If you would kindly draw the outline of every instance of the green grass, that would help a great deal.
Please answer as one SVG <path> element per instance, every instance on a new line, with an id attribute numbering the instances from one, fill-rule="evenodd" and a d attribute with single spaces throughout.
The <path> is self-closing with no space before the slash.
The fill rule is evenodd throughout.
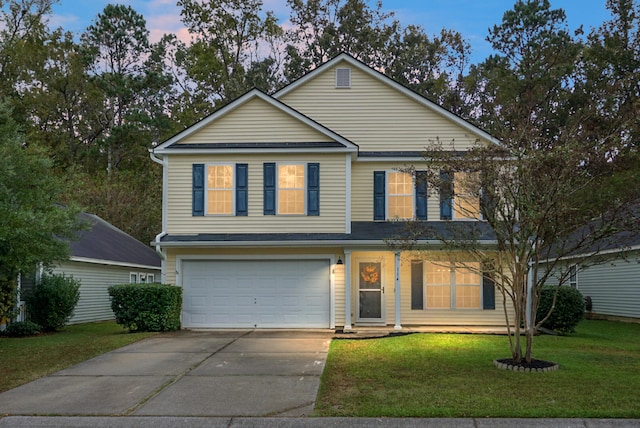
<path id="1" fill-rule="evenodd" d="M 0 393 L 98 355 L 150 336 L 156 333 L 128 333 L 120 326 L 113 322 L 99 322 L 65 326 L 63 330 L 54 333 L 24 338 L 12 338 L 0 337 Z"/>
<path id="2" fill-rule="evenodd" d="M 507 336 L 439 334 L 421 334 L 365 340 L 333 340 L 318 395 L 315 416 L 417 417 L 557 417 L 640 418 L 640 324 L 585 320 L 577 327 L 577 333 L 567 337 L 539 336 L 534 339 L 534 358 L 552 361 L 561 364 L 558 371 L 543 373 L 528 373 L 499 370 L 493 364 L 494 359 L 510 357 Z"/>

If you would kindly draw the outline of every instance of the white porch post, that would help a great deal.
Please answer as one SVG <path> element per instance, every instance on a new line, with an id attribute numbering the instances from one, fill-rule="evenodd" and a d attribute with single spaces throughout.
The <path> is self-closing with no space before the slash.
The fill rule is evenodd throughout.
<path id="1" fill-rule="evenodd" d="M 344 250 L 345 260 L 344 259 L 345 290 L 345 318 L 343 330 L 345 331 L 349 331 L 352 329 L 351 316 L 351 251 Z"/>
<path id="2" fill-rule="evenodd" d="M 395 254 L 395 309 L 395 323 L 394 330 L 402 330 L 401 321 L 401 296 L 400 273 L 400 253 L 398 250 Z"/>

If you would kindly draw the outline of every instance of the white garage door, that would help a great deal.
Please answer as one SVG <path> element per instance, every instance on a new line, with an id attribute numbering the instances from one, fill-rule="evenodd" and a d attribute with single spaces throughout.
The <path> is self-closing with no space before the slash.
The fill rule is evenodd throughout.
<path id="1" fill-rule="evenodd" d="M 183 326 L 195 328 L 330 328 L 330 278 L 329 260 L 190 260 L 183 262 Z"/>

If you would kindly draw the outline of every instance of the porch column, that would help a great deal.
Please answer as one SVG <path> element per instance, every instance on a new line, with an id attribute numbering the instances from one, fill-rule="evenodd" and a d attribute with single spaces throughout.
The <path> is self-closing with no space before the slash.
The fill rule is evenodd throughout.
<path id="1" fill-rule="evenodd" d="M 395 254 L 395 309 L 395 323 L 394 330 L 402 330 L 401 321 L 401 296 L 400 273 L 400 253 L 398 250 Z"/>
<path id="2" fill-rule="evenodd" d="M 344 253 L 345 258 L 344 263 L 345 287 L 345 312 L 344 331 L 349 331 L 352 329 L 351 318 L 351 251 L 345 250 Z"/>

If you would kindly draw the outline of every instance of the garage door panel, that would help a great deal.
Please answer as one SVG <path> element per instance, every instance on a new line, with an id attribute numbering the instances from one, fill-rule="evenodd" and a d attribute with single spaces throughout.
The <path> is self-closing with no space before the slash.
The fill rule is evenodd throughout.
<path id="1" fill-rule="evenodd" d="M 184 295 L 183 322 L 186 327 L 213 327 L 228 328 L 232 327 L 295 328 L 329 328 L 330 305 L 329 260 L 199 260 L 183 262 L 183 275 Z"/>

